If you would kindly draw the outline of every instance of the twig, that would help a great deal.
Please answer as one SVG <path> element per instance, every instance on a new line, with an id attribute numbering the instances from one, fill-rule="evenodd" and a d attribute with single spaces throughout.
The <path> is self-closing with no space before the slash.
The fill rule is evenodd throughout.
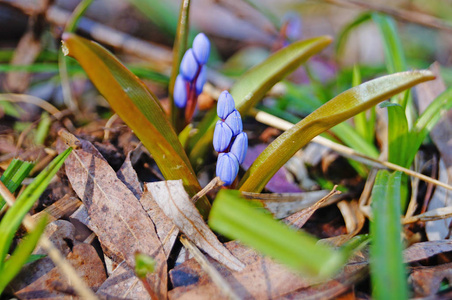
<path id="1" fill-rule="evenodd" d="M 72 266 L 67 262 L 59 251 L 45 235 L 42 235 L 39 243 L 42 248 L 47 252 L 49 256 L 55 264 L 66 277 L 69 282 L 71 282 L 74 289 L 79 296 L 83 299 L 97 299 L 96 296 L 86 284 L 78 275 Z M 14 196 L 6 187 L 0 180 L 0 193 L 3 197 L 9 206 L 13 206 L 16 200 Z M 24 218 L 22 223 L 28 231 L 32 231 L 35 227 L 35 223 L 31 216 L 27 214 Z"/>
<path id="2" fill-rule="evenodd" d="M 446 206 L 448 207 L 444 207 L 431 210 L 425 213 L 403 219 L 401 224 L 407 224 L 414 223 L 420 221 L 424 222 L 445 219 L 452 217 L 452 206 Z"/>
<path id="3" fill-rule="evenodd" d="M 191 198 L 191 202 L 196 203 L 200 198 L 204 196 L 209 192 L 214 189 L 220 187 L 224 185 L 224 183 L 218 176 L 213 179 L 199 192 Z"/>
<path id="4" fill-rule="evenodd" d="M 345 157 L 350 158 L 370 166 L 378 168 L 385 168 L 397 171 L 400 171 L 410 176 L 418 178 L 422 180 L 442 187 L 449 190 L 452 190 L 452 186 L 432 178 L 411 170 L 389 162 L 376 159 L 359 153 L 350 148 L 334 142 L 320 136 L 317 136 L 311 141 L 327 147 L 337 152 Z M 284 131 L 295 125 L 265 112 L 254 110 L 255 118 L 257 121 Z"/>
<path id="5" fill-rule="evenodd" d="M 447 32 L 452 33 L 452 25 L 449 23 L 433 16 L 418 12 L 399 9 L 391 8 L 386 5 L 381 5 L 371 1 L 345 0 L 322 0 L 325 2 L 336 5 L 355 8 L 359 8 L 381 12 L 385 14 L 390 15 L 400 20 L 407 21 L 412 23 L 416 23 L 424 26 L 433 28 L 443 30 Z"/>
<path id="6" fill-rule="evenodd" d="M 213 266 L 209 262 L 206 258 L 197 247 L 192 244 L 189 240 L 182 235 L 180 238 L 180 240 L 185 247 L 191 252 L 194 258 L 200 265 L 203 270 L 209 275 L 212 280 L 219 288 L 223 293 L 225 295 L 230 299 L 240 299 L 233 290 L 229 284 Z"/>

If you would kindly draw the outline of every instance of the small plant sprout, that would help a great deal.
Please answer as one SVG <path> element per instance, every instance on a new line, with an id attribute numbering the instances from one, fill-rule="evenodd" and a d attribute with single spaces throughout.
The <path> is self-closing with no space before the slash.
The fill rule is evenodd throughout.
<path id="1" fill-rule="evenodd" d="M 206 70 L 205 65 L 208 60 L 210 52 L 210 42 L 206 35 L 200 32 L 194 39 L 192 47 L 186 51 L 182 59 L 179 69 L 179 74 L 176 78 L 174 89 L 174 104 L 180 109 L 185 109 L 185 118 L 186 122 L 190 122 L 191 119 L 195 110 L 198 95 L 202 92 L 203 87 L 206 81 Z"/>
<path id="2" fill-rule="evenodd" d="M 223 91 L 218 99 L 217 114 L 221 120 L 217 121 L 214 132 L 213 143 L 214 148 L 219 154 L 217 162 L 216 171 L 217 176 L 228 186 L 232 184 L 238 174 L 239 164 L 243 163 L 246 153 L 248 145 L 248 141 L 247 134 L 243 130 L 243 126 L 240 113 L 235 108 L 234 100 L 228 91 Z"/>

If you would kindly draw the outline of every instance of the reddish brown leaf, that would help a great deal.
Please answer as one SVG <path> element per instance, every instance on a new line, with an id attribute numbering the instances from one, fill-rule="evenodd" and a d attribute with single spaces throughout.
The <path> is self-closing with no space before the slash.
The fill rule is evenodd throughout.
<path id="1" fill-rule="evenodd" d="M 147 276 L 148 281 L 155 292 L 162 298 L 166 298 L 167 288 L 167 270 L 166 257 L 163 251 L 162 246 L 154 229 L 154 224 L 132 192 L 117 177 L 115 172 L 91 143 L 80 139 L 80 148 L 74 150 L 65 162 L 66 172 L 73 188 L 82 200 L 87 209 L 92 227 L 104 249 L 108 249 L 115 257 L 117 263 L 125 259 L 128 265 L 133 268 L 135 264 L 134 259 L 135 252 L 141 252 L 151 256 L 156 260 L 155 272 Z"/>
<path id="2" fill-rule="evenodd" d="M 445 264 L 431 267 L 427 266 L 418 267 L 414 268 L 410 276 L 410 281 L 412 284 L 416 297 L 424 297 L 433 296 L 437 293 L 441 286 L 441 282 L 443 282 L 446 278 L 448 283 L 452 282 L 452 263 Z"/>

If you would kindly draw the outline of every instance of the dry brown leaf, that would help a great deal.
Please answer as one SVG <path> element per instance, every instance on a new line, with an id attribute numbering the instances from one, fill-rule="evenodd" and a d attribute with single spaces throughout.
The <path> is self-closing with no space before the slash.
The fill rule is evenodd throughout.
<path id="1" fill-rule="evenodd" d="M 152 196 L 148 189 L 153 187 L 150 183 L 145 183 L 145 190 L 142 196 L 140 201 L 143 207 L 153 221 L 155 225 L 157 233 L 159 237 L 166 255 L 169 257 L 171 251 L 175 241 L 179 233 L 179 229 L 175 226 L 171 219 L 167 217 L 152 197 Z M 147 186 L 150 185 L 150 187 Z"/>
<path id="2" fill-rule="evenodd" d="M 88 211 L 91 227 L 98 237 L 104 249 L 108 249 L 120 263 L 124 258 L 132 269 L 135 265 L 134 256 L 135 252 L 141 252 L 151 256 L 156 260 L 155 272 L 147 276 L 147 280 L 152 288 L 161 298 L 165 298 L 167 293 L 167 267 L 166 258 L 159 239 L 155 231 L 153 222 L 146 213 L 136 197 L 117 177 L 114 171 L 92 144 L 87 141 L 80 139 L 80 149 L 74 149 L 65 162 L 66 173 L 73 188 L 82 200 Z"/>
<path id="3" fill-rule="evenodd" d="M 65 299 L 74 299 L 73 291 L 70 287 L 70 282 L 66 280 L 64 276 L 62 276 L 57 267 L 55 267 L 42 276 L 35 280 L 29 285 L 15 293 L 16 296 L 21 299 L 48 299 L 52 298 Z M 73 247 L 72 252 L 69 253 L 66 258 L 76 270 L 78 275 L 88 284 L 90 288 L 96 291 L 106 279 L 106 276 L 103 264 L 93 246 L 86 244 L 78 244 Z"/>
<path id="4" fill-rule="evenodd" d="M 108 278 L 108 279 L 104 281 L 98 290 L 96 294 L 103 298 L 112 299 L 148 299 L 149 295 L 146 290 L 143 284 L 134 274 L 134 270 L 129 267 L 125 261 L 119 265 Z"/>
<path id="5" fill-rule="evenodd" d="M 434 256 L 443 252 L 448 252 L 452 251 L 452 240 L 442 240 L 440 241 L 435 241 L 423 242 L 414 244 L 408 248 L 403 251 L 403 255 L 405 263 L 409 263 L 425 259 Z"/>
<path id="6" fill-rule="evenodd" d="M 291 215 L 284 220 L 284 222 L 296 228 L 301 228 L 305 224 L 315 211 L 323 205 L 326 201 L 330 199 L 334 196 L 340 194 L 340 192 L 336 190 L 336 186 L 335 186 L 332 191 L 325 195 L 319 200 L 307 208 L 301 211 L 295 213 Z"/>
<path id="7" fill-rule="evenodd" d="M 182 232 L 199 247 L 212 257 L 225 265 L 232 270 L 240 271 L 244 266 L 241 262 L 226 249 L 207 225 L 199 212 L 191 201 L 182 184 L 182 180 L 173 180 L 150 183 L 146 184 L 151 196 L 167 217 L 169 217 L 178 228 Z"/>
<path id="8" fill-rule="evenodd" d="M 68 216 L 74 212 L 79 208 L 82 203 L 78 198 L 72 197 L 67 194 L 62 198 L 58 200 L 51 205 L 47 207 L 42 211 L 33 215 L 33 219 L 36 220 L 40 219 L 43 215 L 47 216 L 48 223 L 52 222 L 61 218 L 65 216 Z"/>
<path id="9" fill-rule="evenodd" d="M 437 293 L 440 288 L 442 282 L 446 279 L 449 283 L 452 282 L 452 263 L 435 266 L 426 266 L 418 267 L 414 268 L 409 278 L 413 288 L 416 297 L 424 297 L 433 296 Z"/>
<path id="10" fill-rule="evenodd" d="M 143 193 L 143 191 L 136 172 L 132 165 L 131 156 L 133 155 L 134 151 L 130 151 L 127 155 L 125 160 L 121 167 L 117 172 L 117 176 L 133 193 L 137 199 L 140 199 Z"/>
<path id="11" fill-rule="evenodd" d="M 313 205 L 329 193 L 327 190 L 318 190 L 320 191 L 315 191 L 299 193 L 275 193 L 271 194 L 257 193 L 242 192 L 243 197 L 261 202 L 263 206 L 267 209 L 273 214 L 276 219 L 281 219 L 300 211 Z M 335 197 L 329 199 L 328 204 L 338 199 Z M 321 203 L 324 204 L 325 200 Z"/>

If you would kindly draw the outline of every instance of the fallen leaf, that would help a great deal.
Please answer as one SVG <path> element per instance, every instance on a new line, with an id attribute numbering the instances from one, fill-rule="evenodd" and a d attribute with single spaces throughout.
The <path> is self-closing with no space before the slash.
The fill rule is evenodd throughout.
<path id="1" fill-rule="evenodd" d="M 120 262 L 125 259 L 130 267 L 134 267 L 134 252 L 141 252 L 151 256 L 156 260 L 155 272 L 147 276 L 147 280 L 158 296 L 165 299 L 167 292 L 167 261 L 159 239 L 155 231 L 153 222 L 146 213 L 136 197 L 117 177 L 114 171 L 92 144 L 87 141 L 80 139 L 80 148 L 74 150 L 65 162 L 66 173 L 73 188 L 86 206 L 89 216 L 91 228 L 96 234 L 104 249 L 108 249 L 116 257 L 116 262 Z"/>
<path id="2" fill-rule="evenodd" d="M 276 219 L 281 219 L 300 211 L 313 205 L 322 198 L 330 193 L 326 190 L 321 190 L 319 191 L 314 191 L 298 193 L 276 193 L 272 194 L 264 193 L 259 193 L 241 192 L 244 198 L 261 202 L 263 206 L 271 212 Z M 329 199 L 333 201 L 328 201 L 329 204 L 338 198 L 334 197 L 336 199 Z"/>
<path id="3" fill-rule="evenodd" d="M 207 225 L 199 212 L 191 201 L 182 184 L 182 180 L 171 180 L 151 183 L 147 183 L 147 187 L 151 195 L 167 217 L 169 217 L 178 228 L 182 232 L 199 247 L 212 257 L 225 265 L 232 270 L 240 271 L 244 266 L 241 262 L 226 249 Z"/>
<path id="4" fill-rule="evenodd" d="M 32 216 L 34 220 L 38 220 L 45 214 L 47 217 L 48 223 L 52 222 L 61 218 L 66 217 L 70 215 L 80 207 L 81 202 L 78 198 L 69 196 L 67 193 L 64 197 L 58 200 L 51 205 L 47 207 L 41 212 L 37 213 Z"/>
<path id="5" fill-rule="evenodd" d="M 34 281 L 29 285 L 15 293 L 16 296 L 21 299 L 48 299 L 52 298 L 65 299 L 72 299 L 75 297 L 70 293 L 74 291 L 70 288 L 70 283 L 59 271 L 57 267 L 55 267 L 48 272 Z M 73 247 L 72 252 L 69 253 L 66 258 L 75 269 L 77 273 L 88 285 L 92 289 L 96 291 L 106 279 L 106 276 L 103 264 L 93 246 L 86 244 L 78 244 Z M 67 291 L 69 294 L 62 290 L 61 286 L 67 287 Z"/>
<path id="6" fill-rule="evenodd" d="M 108 278 L 108 279 L 104 281 L 98 290 L 96 294 L 103 298 L 110 299 L 148 299 L 149 295 L 146 290 L 143 284 L 135 275 L 134 270 L 130 268 L 125 261 L 119 265 Z"/>
<path id="7" fill-rule="evenodd" d="M 403 255 L 405 263 L 409 263 L 425 259 L 439 254 L 444 252 L 448 252 L 452 251 L 452 240 L 439 240 L 441 241 L 436 241 L 422 242 L 414 244 L 408 248 L 403 251 Z"/>
<path id="8" fill-rule="evenodd" d="M 143 193 L 143 191 L 136 172 L 133 166 L 131 159 L 131 157 L 134 153 L 134 151 L 130 151 L 127 155 L 125 160 L 120 168 L 117 172 L 117 176 L 133 193 L 137 199 L 140 199 Z"/>
<path id="9" fill-rule="evenodd" d="M 332 191 L 323 196 L 323 198 L 322 198 L 310 206 L 305 209 L 295 213 L 287 217 L 284 221 L 285 223 L 290 225 L 296 228 L 300 228 L 304 225 L 317 209 L 321 207 L 326 201 L 332 199 L 335 195 L 340 194 L 335 188 Z M 328 191 L 323 191 L 326 192 Z"/>
<path id="10" fill-rule="evenodd" d="M 411 283 L 416 297 L 425 297 L 434 296 L 439 291 L 442 282 L 446 279 L 448 283 L 452 282 L 452 263 L 449 263 L 436 266 L 424 266 L 413 268 L 413 269 L 409 277 Z"/>
<path id="11" fill-rule="evenodd" d="M 168 217 L 165 214 L 153 198 L 151 192 L 148 190 L 153 188 L 152 183 L 145 183 L 145 190 L 142 196 L 140 201 L 143 207 L 153 221 L 155 225 L 157 233 L 163 246 L 163 248 L 168 259 L 174 243 L 179 233 L 179 229 L 175 226 L 172 220 Z"/>

